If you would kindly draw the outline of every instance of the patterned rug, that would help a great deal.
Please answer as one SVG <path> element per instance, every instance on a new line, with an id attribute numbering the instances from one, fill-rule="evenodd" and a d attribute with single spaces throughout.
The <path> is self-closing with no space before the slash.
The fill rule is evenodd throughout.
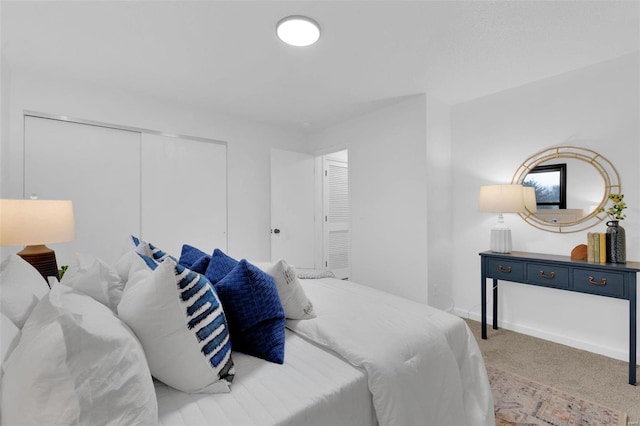
<path id="1" fill-rule="evenodd" d="M 627 414 L 582 399 L 576 396 L 565 393 L 559 390 L 493 367 L 487 366 L 488 373 L 493 395 L 497 426 L 526 425 L 543 425 L 548 426 L 581 425 L 598 426 L 602 425 L 619 426 L 627 425 Z"/>

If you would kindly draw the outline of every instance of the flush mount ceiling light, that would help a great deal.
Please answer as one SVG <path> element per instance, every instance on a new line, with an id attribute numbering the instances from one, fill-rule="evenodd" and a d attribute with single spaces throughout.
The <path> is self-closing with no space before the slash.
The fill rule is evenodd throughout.
<path id="1" fill-rule="evenodd" d="M 290 45 L 301 47 L 308 46 L 316 42 L 320 36 L 320 28 L 317 22 L 310 18 L 298 15 L 285 17 L 278 22 L 276 29 L 278 37 L 284 42 Z"/>

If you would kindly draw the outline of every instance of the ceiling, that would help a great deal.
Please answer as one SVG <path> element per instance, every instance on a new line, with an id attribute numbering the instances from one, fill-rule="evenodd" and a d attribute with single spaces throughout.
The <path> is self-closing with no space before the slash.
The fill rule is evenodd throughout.
<path id="1" fill-rule="evenodd" d="M 89 80 L 94 84 L 153 96 L 192 107 L 230 114 L 291 129 L 312 132 L 406 96 L 426 92 L 452 105 L 640 50 L 640 1 L 257 1 L 91 1 L 4 1 L 0 2 L 2 53 L 13 73 L 25 69 L 59 77 Z M 316 20 L 323 30 L 318 44 L 298 49 L 284 44 L 275 37 L 275 25 L 284 15 L 305 14 Z"/>

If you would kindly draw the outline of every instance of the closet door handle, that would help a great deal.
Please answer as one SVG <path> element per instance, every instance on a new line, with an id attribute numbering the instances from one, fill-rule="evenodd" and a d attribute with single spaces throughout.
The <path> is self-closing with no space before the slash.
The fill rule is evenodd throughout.
<path id="1" fill-rule="evenodd" d="M 589 283 L 598 286 L 605 286 L 607 282 L 607 281 L 606 277 L 603 277 L 600 282 L 595 281 L 593 276 L 589 276 L 589 280 L 588 278 Z"/>

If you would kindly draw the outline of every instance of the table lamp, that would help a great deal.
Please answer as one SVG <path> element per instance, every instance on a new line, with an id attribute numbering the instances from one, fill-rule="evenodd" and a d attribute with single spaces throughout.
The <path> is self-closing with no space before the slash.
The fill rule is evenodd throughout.
<path id="1" fill-rule="evenodd" d="M 535 188 L 531 186 L 523 186 L 523 193 L 526 212 L 531 213 L 535 213 L 537 210 L 537 200 L 536 195 Z"/>
<path id="2" fill-rule="evenodd" d="M 75 228 L 72 202 L 68 200 L 36 200 L 0 199 L 0 245 L 5 246 L 22 245 L 26 247 L 17 254 L 37 269 L 46 281 L 48 276 L 58 277 L 58 268 L 54 251 L 44 245 L 50 243 L 68 242 L 75 239 Z"/>
<path id="3" fill-rule="evenodd" d="M 483 212 L 489 212 L 498 213 L 498 221 L 491 231 L 490 248 L 491 251 L 501 253 L 510 253 L 512 248 L 511 230 L 504 223 L 503 213 L 521 213 L 527 211 L 535 211 L 535 192 L 532 192 L 519 184 L 507 184 L 505 185 L 493 185 L 483 186 L 480 188 L 479 205 L 479 210 Z"/>

